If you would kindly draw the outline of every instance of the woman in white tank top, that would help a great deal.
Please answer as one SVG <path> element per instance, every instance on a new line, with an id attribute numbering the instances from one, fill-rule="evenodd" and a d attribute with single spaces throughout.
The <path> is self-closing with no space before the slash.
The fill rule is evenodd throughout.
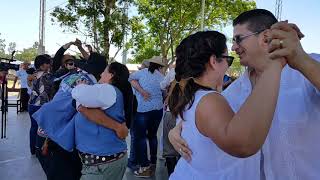
<path id="1" fill-rule="evenodd" d="M 277 100 L 278 95 L 281 71 L 285 64 L 284 59 L 266 61 L 267 63 L 255 85 L 253 91 L 238 113 L 234 113 L 225 99 L 215 89 L 222 85 L 224 73 L 232 63 L 233 57 L 228 56 L 226 44 L 226 39 L 224 35 L 215 31 L 207 31 L 205 32 L 198 32 L 184 39 L 176 49 L 176 75 L 174 83 L 170 91 L 169 106 L 172 113 L 182 125 L 182 137 L 187 141 L 189 148 L 193 151 L 192 159 L 189 163 L 181 157 L 174 172 L 170 177 L 171 180 L 241 180 L 249 179 L 252 180 L 260 179 L 259 158 L 256 154 L 263 144 L 265 140 L 271 124 Z"/>

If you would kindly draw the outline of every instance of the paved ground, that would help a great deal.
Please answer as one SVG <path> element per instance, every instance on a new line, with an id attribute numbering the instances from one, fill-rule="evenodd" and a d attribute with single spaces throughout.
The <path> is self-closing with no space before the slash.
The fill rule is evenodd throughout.
<path id="1" fill-rule="evenodd" d="M 46 178 L 37 159 L 33 156 L 31 156 L 28 148 L 29 138 L 30 119 L 27 113 L 20 113 L 17 115 L 14 108 L 9 108 L 9 113 L 7 127 L 7 139 L 0 139 L 0 180 L 45 180 Z M 157 167 L 156 175 L 149 179 L 158 180 L 167 180 L 167 172 L 164 166 L 164 161 L 159 159 Z M 127 169 L 123 180 L 136 180 L 140 179 L 133 176 L 132 172 Z M 129 136 L 126 141 L 128 142 Z"/>

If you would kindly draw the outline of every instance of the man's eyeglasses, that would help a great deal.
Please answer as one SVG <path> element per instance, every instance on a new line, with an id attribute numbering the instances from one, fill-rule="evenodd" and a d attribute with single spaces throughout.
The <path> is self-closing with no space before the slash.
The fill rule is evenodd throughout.
<path id="1" fill-rule="evenodd" d="M 232 38 L 232 41 L 238 44 L 238 45 L 245 39 L 249 37 L 260 33 L 264 31 L 265 30 L 261 30 L 256 32 L 254 32 L 246 35 L 240 36 L 242 35 L 237 35 Z"/>
<path id="2" fill-rule="evenodd" d="M 70 66 L 74 66 L 74 63 L 72 62 L 68 63 L 65 63 Z"/>
<path id="3" fill-rule="evenodd" d="M 225 58 L 227 62 L 229 67 L 232 65 L 234 58 L 235 57 L 230 56 L 222 55 L 217 58 Z"/>

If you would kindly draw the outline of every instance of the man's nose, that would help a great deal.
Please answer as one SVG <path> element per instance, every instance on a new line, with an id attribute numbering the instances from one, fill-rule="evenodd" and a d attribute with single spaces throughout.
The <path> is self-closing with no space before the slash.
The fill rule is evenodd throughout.
<path id="1" fill-rule="evenodd" d="M 236 42 L 233 41 L 232 44 L 232 48 L 231 49 L 232 51 L 236 51 L 237 48 L 238 50 L 239 46 Z"/>

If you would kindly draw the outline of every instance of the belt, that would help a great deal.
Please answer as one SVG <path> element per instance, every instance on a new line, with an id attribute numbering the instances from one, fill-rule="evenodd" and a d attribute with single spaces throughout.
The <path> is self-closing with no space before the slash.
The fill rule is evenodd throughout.
<path id="1" fill-rule="evenodd" d="M 127 152 L 122 152 L 107 156 L 100 156 L 87 153 L 78 152 L 81 159 L 82 164 L 87 165 L 85 166 L 90 166 L 104 164 L 112 162 L 117 160 L 123 157 Z"/>

